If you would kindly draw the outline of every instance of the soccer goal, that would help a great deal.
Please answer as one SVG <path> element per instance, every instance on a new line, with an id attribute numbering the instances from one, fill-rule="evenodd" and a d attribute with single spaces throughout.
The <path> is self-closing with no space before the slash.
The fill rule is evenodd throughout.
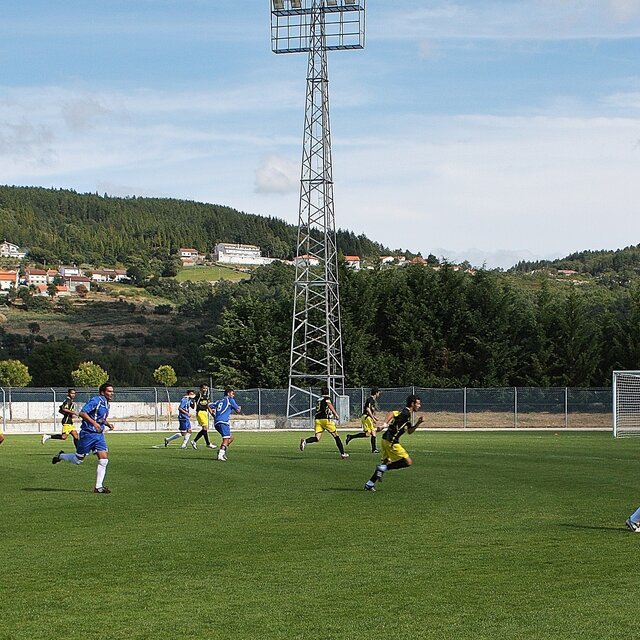
<path id="1" fill-rule="evenodd" d="M 640 435 L 640 371 L 613 371 L 613 437 L 622 437 Z"/>

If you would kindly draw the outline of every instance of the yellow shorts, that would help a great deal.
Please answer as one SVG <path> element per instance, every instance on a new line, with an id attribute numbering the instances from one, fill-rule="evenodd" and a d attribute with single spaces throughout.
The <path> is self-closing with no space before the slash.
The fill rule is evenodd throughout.
<path id="1" fill-rule="evenodd" d="M 73 431 L 77 431 L 76 425 L 72 424 L 64 424 L 63 422 L 62 427 L 62 433 L 65 434 L 69 434 Z"/>
<path id="2" fill-rule="evenodd" d="M 402 459 L 409 458 L 409 455 L 402 445 L 398 444 L 393 445 L 386 440 L 382 439 L 381 441 L 382 445 L 382 459 L 390 462 L 394 462 Z"/>
<path id="3" fill-rule="evenodd" d="M 314 423 L 314 430 L 316 434 L 325 430 L 331 433 L 336 433 L 336 428 L 335 424 L 332 420 L 324 419 L 316 419 Z"/>
<path id="4" fill-rule="evenodd" d="M 200 427 L 207 428 L 208 428 L 209 420 L 209 412 L 207 411 L 198 411 L 196 415 L 197 415 L 197 421 Z"/>
<path id="5" fill-rule="evenodd" d="M 375 435 L 376 431 L 376 428 L 374 424 L 373 420 L 370 416 L 366 415 L 361 417 L 361 422 L 362 428 L 364 432 L 370 435 Z"/>

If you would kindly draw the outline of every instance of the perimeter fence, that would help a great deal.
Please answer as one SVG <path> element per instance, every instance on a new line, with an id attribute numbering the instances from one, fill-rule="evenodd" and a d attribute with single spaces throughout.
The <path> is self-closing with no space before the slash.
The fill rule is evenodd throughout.
<path id="1" fill-rule="evenodd" d="M 425 420 L 423 427 L 430 429 L 586 429 L 612 429 L 612 388 L 547 388 L 525 387 L 440 389 L 412 387 L 382 389 L 378 404 L 380 414 L 403 407 L 408 394 L 414 393 L 421 397 Z M 116 388 L 109 417 L 121 431 L 158 431 L 176 428 L 178 404 L 184 393 L 184 389 L 155 387 L 137 388 Z M 0 388 L 1 424 L 5 433 L 41 433 L 58 428 L 61 418 L 58 409 L 68 393 L 66 388 L 26 388 Z M 287 389 L 249 389 L 236 391 L 236 399 L 242 407 L 242 414 L 232 417 L 234 429 L 286 429 L 311 427 L 312 407 L 307 418 L 287 420 Z M 340 422 L 343 428 L 357 428 L 362 407 L 371 390 L 367 388 L 352 388 L 344 391 L 349 400 L 349 416 Z M 77 388 L 76 403 L 79 409 L 97 390 Z M 214 400 L 222 395 L 222 390 L 210 390 Z"/>

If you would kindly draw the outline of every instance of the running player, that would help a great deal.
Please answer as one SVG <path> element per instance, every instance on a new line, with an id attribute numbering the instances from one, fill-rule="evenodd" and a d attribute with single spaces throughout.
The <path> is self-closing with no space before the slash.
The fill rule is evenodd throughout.
<path id="1" fill-rule="evenodd" d="M 346 446 L 354 439 L 364 438 L 369 437 L 370 439 L 372 453 L 379 453 L 376 442 L 376 437 L 377 429 L 375 425 L 378 422 L 376 417 L 377 405 L 377 401 L 380 395 L 380 390 L 376 387 L 372 387 L 370 396 L 365 402 L 361 418 L 362 432 L 353 435 L 349 434 L 346 438 Z"/>
<path id="2" fill-rule="evenodd" d="M 231 432 L 230 421 L 230 416 L 232 412 L 241 413 L 241 408 L 235 400 L 235 391 L 231 388 L 226 388 L 224 394 L 223 398 L 215 402 L 210 403 L 208 408 L 210 413 L 214 416 L 214 427 L 222 437 L 222 442 L 218 454 L 217 459 L 221 461 L 227 461 L 226 452 L 231 443 L 235 440 Z"/>
<path id="3" fill-rule="evenodd" d="M 414 414 L 421 408 L 421 399 L 415 395 L 408 395 L 405 408 L 399 412 L 390 412 L 382 426 L 387 428 L 382 437 L 382 463 L 377 466 L 374 473 L 364 486 L 366 491 L 376 491 L 375 483 L 382 480 L 384 473 L 389 470 L 400 469 L 411 466 L 413 462 L 408 453 L 399 442 L 401 437 L 406 433 L 412 434 L 423 421 L 422 415 L 414 424 L 413 420 Z"/>
<path id="4" fill-rule="evenodd" d="M 180 402 L 178 410 L 178 432 L 168 438 L 164 438 L 164 446 L 166 447 L 173 440 L 179 438 L 183 438 L 182 449 L 186 449 L 189 442 L 190 435 L 192 432 L 190 417 L 190 411 L 192 407 L 192 403 L 196 396 L 195 392 L 192 390 L 187 390 Z M 192 448 L 197 449 L 195 442 L 192 442 Z"/>
<path id="5" fill-rule="evenodd" d="M 208 436 L 209 416 L 209 411 L 208 409 L 210 401 L 209 393 L 209 389 L 206 384 L 202 384 L 198 394 L 195 398 L 196 415 L 200 430 L 192 442 L 193 449 L 197 448 L 197 442 L 200 438 L 204 438 L 207 448 L 216 449 L 216 445 L 211 443 Z"/>
<path id="6" fill-rule="evenodd" d="M 333 418 L 338 420 L 339 416 L 330 399 L 330 392 L 328 387 L 321 388 L 321 396 L 317 403 L 314 424 L 314 429 L 315 435 L 311 437 L 301 439 L 299 447 L 302 452 L 308 444 L 319 442 L 324 431 L 329 432 L 333 437 L 342 459 L 350 457 L 344 450 L 344 446 L 338 433 Z"/>
<path id="7" fill-rule="evenodd" d="M 79 441 L 75 453 L 67 454 L 62 451 L 52 458 L 52 463 L 56 464 L 63 460 L 78 465 L 82 463 L 86 456 L 93 452 L 97 455 L 98 461 L 94 493 L 108 494 L 112 492 L 103 485 L 108 463 L 108 450 L 104 434 L 106 428 L 113 430 L 113 425 L 107 421 L 110 408 L 110 402 L 114 393 L 113 386 L 109 383 L 103 383 L 99 389 L 99 394 L 90 399 L 83 407 L 79 414 L 82 419 Z"/>
<path id="8" fill-rule="evenodd" d="M 59 408 L 59 412 L 63 415 L 61 423 L 62 427 L 62 433 L 58 434 L 43 434 L 41 441 L 43 445 L 50 439 L 55 439 L 66 440 L 70 434 L 77 448 L 79 437 L 78 433 L 73 422 L 74 417 L 78 416 L 75 403 L 76 390 L 70 387 L 66 398 Z"/>

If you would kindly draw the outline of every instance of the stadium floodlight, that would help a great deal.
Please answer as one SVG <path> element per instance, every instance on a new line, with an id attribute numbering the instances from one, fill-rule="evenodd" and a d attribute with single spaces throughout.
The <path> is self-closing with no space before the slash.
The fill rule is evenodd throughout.
<path id="1" fill-rule="evenodd" d="M 338 258 L 334 209 L 329 106 L 327 51 L 364 48 L 365 0 L 349 4 L 332 0 L 291 0 L 291 9 L 279 9 L 272 0 L 271 31 L 272 48 L 275 53 L 307 52 L 308 56 L 307 84 L 296 256 L 314 256 L 317 260 L 296 260 L 287 413 L 288 418 L 311 416 L 319 388 L 327 386 L 333 399 L 344 395 L 344 373 L 338 275 Z"/>
<path id="2" fill-rule="evenodd" d="M 312 48 L 311 38 L 314 12 L 322 18 L 323 46 L 327 51 L 363 48 L 365 41 L 365 0 L 343 0 L 339 3 L 335 0 L 288 0 L 288 4 L 281 0 L 271 0 L 272 5 L 271 18 L 271 30 L 272 48 L 275 53 L 311 52 Z"/>
<path id="3" fill-rule="evenodd" d="M 640 435 L 640 371 L 614 371 L 612 388 L 613 394 L 613 437 L 635 436 Z"/>

